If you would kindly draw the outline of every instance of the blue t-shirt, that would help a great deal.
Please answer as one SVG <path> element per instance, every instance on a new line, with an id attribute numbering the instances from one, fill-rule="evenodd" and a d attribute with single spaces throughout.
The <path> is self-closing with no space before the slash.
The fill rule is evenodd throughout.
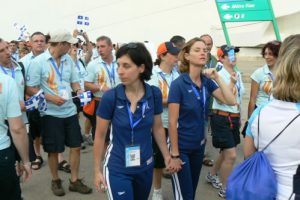
<path id="1" fill-rule="evenodd" d="M 117 87 L 105 92 L 101 100 L 97 109 L 97 116 L 107 120 L 111 120 L 112 124 L 112 130 L 110 136 L 110 140 L 111 142 L 108 148 L 104 165 L 112 170 L 116 170 L 125 173 L 134 174 L 145 170 L 153 166 L 152 149 L 152 128 L 154 121 L 154 116 L 162 113 L 162 95 L 159 89 L 151 86 L 145 83 L 145 94 L 142 99 L 138 102 L 136 110 L 133 116 L 134 123 L 142 117 L 142 106 L 145 101 L 147 105 L 145 111 L 144 116 L 138 125 L 134 129 L 134 145 L 139 145 L 141 154 L 141 166 L 137 167 L 125 167 L 125 147 L 131 145 L 131 129 L 129 117 L 127 109 L 127 103 L 130 107 L 130 103 L 126 96 L 124 85 L 120 84 Z"/>
<path id="2" fill-rule="evenodd" d="M 201 142 L 204 138 L 204 121 L 208 113 L 204 110 L 208 110 L 206 104 L 211 95 L 218 87 L 214 81 L 205 77 L 206 76 L 201 76 L 201 81 L 202 83 L 201 88 L 194 84 L 187 73 L 182 73 L 180 77 L 173 81 L 170 89 L 169 94 L 168 103 L 175 103 L 180 105 L 179 111 L 178 126 L 178 144 L 180 150 L 192 150 L 199 149 L 201 145 Z M 199 93 L 199 100 L 197 97 L 193 89 L 193 86 Z"/>

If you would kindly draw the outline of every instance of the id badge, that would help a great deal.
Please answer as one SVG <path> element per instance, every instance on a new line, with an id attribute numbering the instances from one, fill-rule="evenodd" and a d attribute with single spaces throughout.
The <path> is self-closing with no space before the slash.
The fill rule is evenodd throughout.
<path id="1" fill-rule="evenodd" d="M 58 86 L 58 95 L 63 98 L 63 99 L 68 100 L 70 99 L 68 91 L 66 86 Z"/>
<path id="2" fill-rule="evenodd" d="M 140 166 L 140 146 L 127 146 L 125 149 L 125 166 L 128 167 L 133 167 Z"/>

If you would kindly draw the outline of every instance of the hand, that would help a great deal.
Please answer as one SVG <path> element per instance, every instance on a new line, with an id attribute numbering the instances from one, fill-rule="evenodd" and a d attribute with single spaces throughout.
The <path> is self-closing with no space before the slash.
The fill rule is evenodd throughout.
<path id="1" fill-rule="evenodd" d="M 60 106 L 64 104 L 66 100 L 59 96 L 53 96 L 51 102 L 55 104 L 56 105 Z"/>
<path id="2" fill-rule="evenodd" d="M 101 172 L 97 172 L 95 175 L 94 182 L 96 189 L 99 192 L 105 192 L 107 189 L 107 185 L 105 179 L 102 174 Z"/>
<path id="3" fill-rule="evenodd" d="M 78 96 L 84 92 L 80 89 L 78 89 L 76 95 Z"/>
<path id="4" fill-rule="evenodd" d="M 24 112 L 26 111 L 26 109 L 24 101 L 19 101 L 20 107 L 21 107 L 21 111 Z"/>
<path id="5" fill-rule="evenodd" d="M 171 173 L 175 173 L 181 170 L 182 168 L 183 163 L 181 159 L 180 158 L 176 159 L 171 159 L 173 158 L 169 157 L 165 159 L 166 170 Z"/>
<path id="6" fill-rule="evenodd" d="M 31 166 L 30 162 L 28 162 L 22 165 L 23 174 L 23 178 L 24 182 L 28 181 L 30 179 L 32 175 Z"/>
<path id="7" fill-rule="evenodd" d="M 207 78 L 216 80 L 219 76 L 217 70 L 213 68 L 209 68 L 211 69 L 204 69 L 202 72 L 202 74 L 206 76 Z"/>
<path id="8" fill-rule="evenodd" d="M 238 79 L 238 74 L 236 72 L 232 72 L 230 78 L 230 79 L 233 84 L 237 84 L 236 83 Z"/>

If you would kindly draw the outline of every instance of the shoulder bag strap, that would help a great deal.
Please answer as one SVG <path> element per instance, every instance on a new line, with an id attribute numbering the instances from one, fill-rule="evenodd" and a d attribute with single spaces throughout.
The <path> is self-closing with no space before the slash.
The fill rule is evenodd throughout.
<path id="1" fill-rule="evenodd" d="M 270 144 L 274 142 L 286 129 L 287 128 L 300 116 L 300 114 L 299 114 L 293 118 L 278 134 L 261 150 L 263 151 L 267 148 L 268 148 Z M 260 122 L 259 118 L 260 114 L 259 112 L 258 121 L 258 150 L 259 148 L 259 120 Z"/>

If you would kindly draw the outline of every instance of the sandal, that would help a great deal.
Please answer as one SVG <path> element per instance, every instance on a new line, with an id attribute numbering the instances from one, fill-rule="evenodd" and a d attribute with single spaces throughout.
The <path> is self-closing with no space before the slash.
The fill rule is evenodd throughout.
<path id="1" fill-rule="evenodd" d="M 43 163 L 44 162 L 42 157 L 41 156 L 37 156 L 35 161 L 31 162 L 31 168 L 34 170 L 39 170 L 41 167 Z"/>
<path id="2" fill-rule="evenodd" d="M 71 173 L 71 171 L 70 166 L 66 160 L 61 161 L 58 165 L 58 170 L 59 170 L 63 171 L 67 173 Z"/>
<path id="3" fill-rule="evenodd" d="M 205 158 L 202 163 L 204 165 L 210 167 L 212 167 L 214 163 L 214 161 L 210 159 L 206 158 Z"/>

